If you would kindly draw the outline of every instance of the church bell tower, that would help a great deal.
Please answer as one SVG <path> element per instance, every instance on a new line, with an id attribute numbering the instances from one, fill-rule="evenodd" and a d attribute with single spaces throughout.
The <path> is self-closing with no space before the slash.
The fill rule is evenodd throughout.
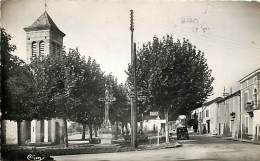
<path id="1" fill-rule="evenodd" d="M 33 24 L 29 26 L 24 28 L 24 29 L 26 33 L 26 40 L 27 58 L 27 62 L 29 62 L 31 58 L 37 56 L 42 55 L 55 54 L 61 51 L 63 46 L 63 38 L 65 35 L 56 25 L 51 18 L 47 12 L 46 10 Z"/>

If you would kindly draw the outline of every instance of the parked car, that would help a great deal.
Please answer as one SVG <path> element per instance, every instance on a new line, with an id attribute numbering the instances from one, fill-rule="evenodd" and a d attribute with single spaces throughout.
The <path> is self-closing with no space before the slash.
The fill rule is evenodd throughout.
<path id="1" fill-rule="evenodd" d="M 177 130 L 177 140 L 183 140 L 181 139 L 185 140 L 189 140 L 189 135 L 187 127 L 178 127 Z"/>
<path id="2" fill-rule="evenodd" d="M 174 136 L 172 135 L 176 134 L 176 129 L 173 129 L 169 131 L 170 136 Z"/>

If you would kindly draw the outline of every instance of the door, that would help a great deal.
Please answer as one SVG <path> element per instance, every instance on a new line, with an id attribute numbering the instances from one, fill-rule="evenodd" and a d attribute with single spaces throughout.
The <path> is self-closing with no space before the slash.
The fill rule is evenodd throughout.
<path id="1" fill-rule="evenodd" d="M 234 124 L 234 120 L 231 120 L 230 123 L 230 129 L 231 135 L 234 139 L 235 137 L 235 131 Z"/>
<path id="2" fill-rule="evenodd" d="M 207 120 L 207 133 L 210 133 L 210 120 Z"/>

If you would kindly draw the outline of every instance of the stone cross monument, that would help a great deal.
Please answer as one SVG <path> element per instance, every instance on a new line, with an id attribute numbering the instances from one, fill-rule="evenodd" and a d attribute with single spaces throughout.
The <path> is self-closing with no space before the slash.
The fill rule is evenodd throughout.
<path id="1" fill-rule="evenodd" d="M 101 139 L 101 144 L 112 144 L 113 134 L 113 130 L 111 126 L 111 124 L 109 120 L 109 112 L 110 104 L 116 100 L 115 96 L 114 98 L 109 88 L 108 85 L 105 85 L 106 88 L 105 93 L 105 97 L 103 98 L 99 98 L 99 101 L 105 102 L 105 116 L 104 121 L 102 125 L 100 137 Z"/>
<path id="2" fill-rule="evenodd" d="M 111 126 L 111 124 L 109 120 L 109 112 L 110 104 L 116 100 L 114 96 L 113 98 L 113 94 L 111 93 L 109 88 L 108 85 L 105 85 L 106 88 L 105 93 L 105 97 L 103 98 L 99 98 L 99 101 L 105 102 L 105 118 L 103 124 L 103 126 Z"/>

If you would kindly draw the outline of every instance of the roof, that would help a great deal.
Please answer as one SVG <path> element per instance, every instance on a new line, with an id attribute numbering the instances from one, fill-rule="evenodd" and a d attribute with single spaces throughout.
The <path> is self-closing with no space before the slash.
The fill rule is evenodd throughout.
<path id="1" fill-rule="evenodd" d="M 53 30 L 58 32 L 63 36 L 65 36 L 65 34 L 61 31 L 59 29 L 52 19 L 51 18 L 47 12 L 46 10 L 33 24 L 29 26 L 24 28 L 25 31 L 35 31 L 45 29 L 53 29 Z"/>
<path id="2" fill-rule="evenodd" d="M 259 68 L 254 71 L 245 76 L 241 79 L 238 81 L 241 83 L 253 76 L 258 73 L 260 73 L 260 68 Z"/>
<path id="3" fill-rule="evenodd" d="M 203 104 L 203 106 L 207 106 L 211 105 L 211 104 L 216 102 L 224 98 L 220 97 L 218 97 L 214 99 Z"/>
<path id="4" fill-rule="evenodd" d="M 239 90 L 235 92 L 234 93 L 229 95 L 222 99 L 216 102 L 219 103 L 220 103 L 226 100 L 235 96 L 240 96 L 240 90 Z"/>

